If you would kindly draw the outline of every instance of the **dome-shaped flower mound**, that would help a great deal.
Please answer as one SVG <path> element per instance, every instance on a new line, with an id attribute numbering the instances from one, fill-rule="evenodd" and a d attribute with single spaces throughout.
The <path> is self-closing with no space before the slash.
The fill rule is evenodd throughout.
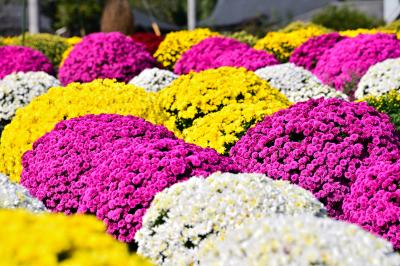
<path id="1" fill-rule="evenodd" d="M 74 47 L 62 65 L 59 71 L 59 79 L 65 85 L 74 82 L 89 82 L 98 78 L 112 78 L 121 81 L 127 82 L 146 68 L 153 67 L 155 62 L 152 57 L 145 49 L 143 45 L 135 42 L 130 38 L 120 33 L 114 32 L 110 33 L 94 33 L 86 36 L 77 44 Z"/>
<path id="2" fill-rule="evenodd" d="M 44 72 L 15 72 L 4 77 L 0 82 L 0 120 L 10 120 L 14 116 L 17 109 L 26 105 L 36 97 L 46 92 L 49 88 L 62 85 L 55 77 L 51 76 Z"/>
<path id="3" fill-rule="evenodd" d="M 275 102 L 261 101 L 257 103 L 234 103 L 229 105 L 214 113 L 209 114 L 201 118 L 195 120 L 192 126 L 183 130 L 182 135 L 185 140 L 190 143 L 194 143 L 202 147 L 211 147 L 221 154 L 228 155 L 230 149 L 246 132 L 250 127 L 263 119 L 266 115 L 270 115 L 277 111 L 286 107 L 283 105 L 277 105 Z"/>
<path id="4" fill-rule="evenodd" d="M 34 99 L 31 103 L 17 111 L 15 116 L 12 121 L 4 130 L 1 136 L 0 147 L 0 171 L 6 174 L 13 180 L 18 181 L 22 170 L 21 159 L 24 152 L 32 148 L 33 142 L 47 132 L 53 129 L 57 122 L 87 114 L 99 114 L 104 113 L 128 115 L 133 115 L 147 119 L 152 121 L 152 96 L 145 92 L 143 89 L 110 80 L 96 80 L 90 83 L 81 84 L 77 83 L 73 83 L 64 88 L 58 87 L 52 88 L 46 93 Z"/>
<path id="5" fill-rule="evenodd" d="M 230 159 L 220 155 L 211 149 L 206 149 L 186 143 L 181 140 L 164 138 L 145 141 L 137 140 L 132 140 L 128 143 L 119 142 L 119 149 L 106 149 L 100 154 L 107 159 L 90 173 L 89 179 L 92 183 L 91 188 L 85 191 L 82 205 L 78 211 L 93 212 L 108 225 L 108 231 L 121 241 L 129 242 L 133 241 L 136 231 L 141 228 L 143 215 L 149 207 L 151 202 L 156 194 L 166 188 L 178 182 L 183 181 L 193 176 L 200 176 L 205 177 L 216 171 L 236 171 L 235 167 Z"/>
<path id="6" fill-rule="evenodd" d="M 291 55 L 289 62 L 293 63 L 298 66 L 302 67 L 310 71 L 313 71 L 317 63 L 325 51 L 332 48 L 335 44 L 347 37 L 342 36 L 335 32 L 332 33 L 325 34 L 315 37 L 311 38 L 295 49 Z"/>
<path id="7" fill-rule="evenodd" d="M 158 96 L 159 104 L 166 119 L 164 123 L 167 127 L 175 132 L 181 132 L 185 129 L 191 127 L 196 120 L 212 113 L 220 111 L 227 106 L 238 103 L 257 103 L 261 101 L 272 102 L 283 108 L 288 106 L 288 101 L 279 91 L 270 87 L 268 83 L 257 77 L 254 73 L 243 68 L 221 67 L 222 68 L 206 70 L 199 73 L 192 73 L 181 76 L 166 88 L 160 91 Z"/>
<path id="8" fill-rule="evenodd" d="M 353 94 L 361 77 L 365 74 L 370 66 L 390 58 L 400 57 L 400 42 L 395 35 L 381 34 L 367 35 L 360 35 L 356 37 L 343 40 L 338 43 L 332 48 L 326 51 L 319 60 L 316 67 L 313 72 L 321 80 L 326 84 L 336 88 L 338 90 L 343 91 L 349 94 Z"/>
<path id="9" fill-rule="evenodd" d="M 391 90 L 390 92 L 377 97 L 373 96 L 369 96 L 361 100 L 368 102 L 368 106 L 369 105 L 377 109 L 378 111 L 383 112 L 389 115 L 392 123 L 396 126 L 399 131 L 400 131 L 400 92 L 396 90 Z"/>
<path id="10" fill-rule="evenodd" d="M 8 177 L 0 173 L 0 209 L 5 209 L 3 208 L 10 209 L 21 208 L 26 209 L 32 212 L 39 212 L 46 211 L 46 209 L 42 202 L 37 199 L 32 197 L 26 189 L 22 186 L 16 183 L 11 182 Z"/>
<path id="11" fill-rule="evenodd" d="M 100 157 L 101 152 L 117 142 L 136 139 L 150 140 L 148 139 L 176 138 L 172 133 L 162 126 L 154 125 L 140 118 L 129 116 L 124 116 L 112 114 L 103 114 L 99 115 L 88 115 L 64 121 L 58 123 L 53 130 L 46 134 L 35 142 L 32 149 L 23 155 L 23 171 L 21 177 L 21 183 L 29 189 L 31 193 L 43 201 L 48 208 L 54 211 L 70 213 L 78 209 L 83 191 L 89 187 L 88 180 L 84 177 L 107 158 Z M 60 187 L 63 195 L 60 199 Z"/>
<path id="12" fill-rule="evenodd" d="M 242 31 L 230 32 L 223 32 L 222 34 L 227 37 L 235 39 L 243 43 L 245 43 L 251 46 L 254 46 L 258 40 L 257 36 L 255 36 L 243 30 Z"/>
<path id="13" fill-rule="evenodd" d="M 400 257 L 393 249 L 390 243 L 371 234 L 353 225 L 327 218 L 322 218 L 306 215 L 294 216 L 280 215 L 251 222 L 236 230 L 230 230 L 226 234 L 225 239 L 210 239 L 199 251 L 199 265 L 304 265 L 337 265 L 346 266 L 361 265 L 378 266 L 382 265 L 395 266 L 400 264 Z"/>
<path id="14" fill-rule="evenodd" d="M 393 89 L 400 90 L 400 57 L 395 59 L 388 59 L 382 62 L 376 64 L 370 67 L 366 73 L 362 77 L 359 83 L 355 92 L 355 98 L 360 99 L 366 96 L 379 96 L 388 92 Z"/>
<path id="15" fill-rule="evenodd" d="M 399 140 L 398 133 L 386 114 L 381 114 L 371 107 L 364 103 L 354 103 L 334 98 L 330 99 L 319 98 L 298 103 L 287 110 L 283 110 L 265 118 L 263 122 L 248 130 L 245 136 L 239 140 L 231 150 L 232 157 L 242 172 L 254 172 L 263 173 L 275 179 L 289 180 L 314 193 L 314 195 L 324 203 L 331 216 L 340 218 L 342 214 L 342 203 L 344 196 L 350 192 L 350 187 L 357 177 L 356 171 L 359 167 L 368 165 L 373 161 L 397 159 L 399 152 Z"/>
<path id="16" fill-rule="evenodd" d="M 138 42 L 144 45 L 146 49 L 150 54 L 154 54 L 158 48 L 160 44 L 164 39 L 164 36 L 157 36 L 157 35 L 153 33 L 143 32 L 137 32 L 139 33 L 135 33 L 130 37 L 136 42 Z"/>
<path id="17" fill-rule="evenodd" d="M 40 51 L 49 58 L 52 63 L 55 67 L 59 65 L 62 59 L 62 56 L 64 52 L 68 47 L 67 39 L 63 37 L 56 35 L 45 33 L 38 34 L 25 34 L 25 37 L 20 36 L 14 40 L 13 44 L 27 46 Z"/>
<path id="18" fill-rule="evenodd" d="M 330 31 L 329 29 L 321 25 L 310 22 L 298 20 L 296 21 L 294 21 L 288 24 L 283 28 L 278 31 L 281 32 L 287 33 L 303 29 L 313 28 L 315 29 L 319 29 L 326 32 Z"/>
<path id="19" fill-rule="evenodd" d="M 74 37 L 67 38 L 66 41 L 68 48 L 63 52 L 61 61 L 60 62 L 59 67 L 61 67 L 64 62 L 69 55 L 72 50 L 76 44 L 80 42 L 82 39 L 83 38 L 76 36 L 72 36 Z"/>
<path id="20" fill-rule="evenodd" d="M 231 38 L 223 37 L 210 37 L 195 45 L 183 54 L 174 66 L 174 72 L 178 74 L 188 74 L 190 71 L 199 72 L 203 70 L 225 66 L 242 67 L 253 71 L 259 68 L 280 63 L 274 58 L 274 56 L 264 51 L 256 50 L 245 44 Z"/>
<path id="21" fill-rule="evenodd" d="M 291 63 L 282 64 L 273 66 L 269 66 L 259 69 L 254 73 L 265 80 L 273 87 L 278 89 L 282 93 L 292 102 L 298 102 L 305 101 L 312 98 L 321 98 L 319 97 L 331 98 L 335 97 L 338 98 L 347 99 L 346 95 L 328 86 L 322 84 L 312 73 L 301 67 L 297 66 Z"/>
<path id="22" fill-rule="evenodd" d="M 14 72 L 43 71 L 49 73 L 53 73 L 53 68 L 48 58 L 40 52 L 31 48 L 27 47 L 17 46 L 2 46 L 0 49 L 0 79 Z"/>
<path id="23" fill-rule="evenodd" d="M 117 266 L 121 265 L 134 266 L 151 266 L 152 263 L 138 255 L 129 253 L 127 246 L 115 240 L 105 233 L 104 225 L 93 217 L 80 215 L 68 216 L 57 214 L 44 213 L 40 214 L 34 214 L 21 210 L 0 210 L 0 247 L 2 256 L 0 264 L 10 266 L 17 266 L 24 265 L 29 266 L 44 265 L 48 266 L 67 265 L 78 265 L 93 266 L 102 265 Z"/>
<path id="24" fill-rule="evenodd" d="M 282 62 L 287 62 L 290 56 L 294 49 L 298 47 L 310 38 L 326 33 L 326 30 L 322 29 L 319 27 L 313 27 L 311 26 L 306 28 L 292 31 L 287 33 L 285 32 L 268 32 L 266 36 L 258 41 L 254 47 L 256 49 L 261 50 L 265 50 L 270 53 L 274 54 L 277 59 Z"/>
<path id="25" fill-rule="evenodd" d="M 189 50 L 192 46 L 209 37 L 219 35 L 217 32 L 213 32 L 208 29 L 199 28 L 194 30 L 189 31 L 185 30 L 175 32 L 171 32 L 167 34 L 165 38 L 160 44 L 157 50 L 154 55 L 158 62 L 162 64 L 162 66 L 171 70 L 173 69 L 174 65 L 185 51 Z"/>
<path id="26" fill-rule="evenodd" d="M 399 198 L 400 189 L 399 185 L 400 181 L 400 166 L 399 161 L 393 164 L 389 164 L 382 162 L 377 162 L 376 165 L 365 169 L 360 169 L 358 177 L 356 181 L 351 188 L 351 194 L 346 197 L 343 206 L 346 221 L 358 224 L 367 230 L 376 234 L 378 234 L 392 242 L 395 248 L 400 249 L 400 196 Z"/>
<path id="27" fill-rule="evenodd" d="M 136 86 L 144 88 L 147 92 L 156 92 L 160 90 L 169 85 L 175 80 L 175 79 L 179 77 L 172 72 L 171 71 L 157 68 L 156 68 L 147 69 L 143 70 L 140 74 L 129 81 L 129 84 L 132 84 Z"/>
<path id="28" fill-rule="evenodd" d="M 307 213 L 313 215 L 324 215 L 324 206 L 315 199 L 311 193 L 285 181 L 274 181 L 264 175 L 256 174 L 242 174 L 214 173 L 206 179 L 194 177 L 186 181 L 173 186 L 156 195 L 150 207 L 143 218 L 143 225 L 136 235 L 135 239 L 138 243 L 138 253 L 150 258 L 159 265 L 189 265 L 195 261 L 197 249 L 204 240 L 215 235 L 223 235 L 226 230 L 234 228 L 246 222 L 249 217 L 268 217 L 277 213 L 290 215 Z"/>

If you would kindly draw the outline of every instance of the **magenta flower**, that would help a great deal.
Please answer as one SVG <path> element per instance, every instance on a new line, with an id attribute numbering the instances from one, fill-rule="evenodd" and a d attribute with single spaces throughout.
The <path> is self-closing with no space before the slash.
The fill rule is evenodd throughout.
<path id="1" fill-rule="evenodd" d="M 246 134 L 231 150 L 231 156 L 242 172 L 249 172 L 264 173 L 272 178 L 288 180 L 310 191 L 325 204 L 330 215 L 337 218 L 342 217 L 342 203 L 345 195 L 349 194 L 351 185 L 357 179 L 356 170 L 362 166 L 367 166 L 372 162 L 379 160 L 390 160 L 399 156 L 399 138 L 398 133 L 387 115 L 379 113 L 373 108 L 364 103 L 353 103 L 338 99 L 312 99 L 306 102 L 297 103 L 288 109 L 280 111 L 266 118 L 249 130 Z"/>
<path id="2" fill-rule="evenodd" d="M 295 49 L 290 58 L 289 62 L 293 63 L 306 69 L 310 71 L 313 71 L 317 64 L 319 60 L 325 51 L 331 49 L 335 44 L 344 39 L 347 38 L 335 32 L 331 33 L 325 34 L 311 38 L 304 43 L 300 46 Z"/>
<path id="3" fill-rule="evenodd" d="M 68 214 L 78 212 L 95 214 L 108 225 L 108 231 L 121 241 L 130 242 L 141 225 L 142 216 L 150 204 L 155 194 L 165 188 L 194 175 L 206 176 L 216 171 L 229 171 L 234 170 L 231 160 L 220 155 L 212 149 L 205 149 L 176 139 L 174 135 L 164 127 L 154 125 L 135 116 L 105 115 L 89 115 L 60 122 L 53 130 L 42 137 L 35 142 L 32 150 L 25 153 L 23 157 L 23 169 L 21 182 L 29 191 L 33 195 L 41 200 L 49 210 Z"/>
<path id="4" fill-rule="evenodd" d="M 33 72 L 42 71 L 51 74 L 53 73 L 53 67 L 49 59 L 41 52 L 28 47 L 18 46 L 4 46 L 0 48 L 0 79 L 14 72 L 24 72 L 35 71 Z"/>
<path id="5" fill-rule="evenodd" d="M 95 33 L 85 36 L 82 41 L 75 46 L 64 62 L 59 71 L 59 78 L 62 83 L 66 85 L 72 82 L 89 82 L 97 78 L 113 78 L 119 81 L 127 82 L 143 70 L 155 66 L 155 59 L 148 53 L 143 45 L 135 42 L 130 38 L 120 33 L 114 32 L 110 33 Z"/>
<path id="6" fill-rule="evenodd" d="M 107 114 L 101 115 L 88 115 L 59 122 L 52 131 L 46 134 L 35 142 L 31 151 L 26 152 L 23 157 L 23 171 L 21 177 L 21 182 L 31 193 L 44 202 L 49 209 L 59 212 L 72 213 L 78 209 L 82 193 L 89 185 L 85 176 L 106 158 L 99 155 L 103 150 L 113 147 L 117 141 L 127 140 L 137 138 L 145 139 L 160 138 L 175 138 L 172 132 L 161 126 L 156 126 L 138 117 Z"/>
<path id="7" fill-rule="evenodd" d="M 190 71 L 199 72 L 203 70 L 225 66 L 242 67 L 253 71 L 259 68 L 280 63 L 273 55 L 261 50 L 256 50 L 249 46 L 234 39 L 225 37 L 209 37 L 191 48 L 182 55 L 175 65 L 174 72 L 178 74 L 188 74 Z"/>
<path id="8" fill-rule="evenodd" d="M 396 58 L 400 56 L 400 42 L 395 35 L 389 34 L 381 34 L 369 34 L 359 35 L 353 38 L 349 38 L 339 42 L 332 48 L 328 50 L 322 55 L 313 72 L 317 77 L 327 85 L 334 87 L 338 90 L 346 92 L 351 96 L 354 92 L 360 79 L 366 72 L 370 66 L 389 58 Z"/>
<path id="9" fill-rule="evenodd" d="M 391 241 L 393 245 L 396 249 L 400 249 L 400 183 L 400 166 L 399 161 L 395 163 L 378 162 L 371 167 L 365 168 L 361 168 L 357 173 L 357 179 L 351 188 L 351 193 L 345 197 L 343 207 L 345 220 L 359 225 L 371 232 L 379 235 Z"/>

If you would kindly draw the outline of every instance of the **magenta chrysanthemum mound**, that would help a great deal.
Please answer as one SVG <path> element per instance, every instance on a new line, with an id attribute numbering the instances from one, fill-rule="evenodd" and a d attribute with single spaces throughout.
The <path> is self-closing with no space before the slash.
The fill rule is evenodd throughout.
<path id="1" fill-rule="evenodd" d="M 360 79 L 366 72 L 370 66 L 389 58 L 395 58 L 400 57 L 400 42 L 395 35 L 389 34 L 381 34 L 369 34 L 359 35 L 353 38 L 349 38 L 339 42 L 332 48 L 328 50 L 322 55 L 313 72 L 316 76 L 326 84 L 336 88 L 338 90 L 346 92 L 350 95 L 354 92 Z"/>
<path id="2" fill-rule="evenodd" d="M 137 138 L 145 139 L 162 138 L 175 138 L 172 132 L 161 126 L 156 126 L 140 118 L 110 114 L 88 115 L 59 122 L 52 131 L 46 134 L 35 142 L 32 149 L 23 155 L 23 170 L 21 183 L 28 188 L 31 194 L 42 200 L 49 209 L 60 212 L 73 213 L 79 208 L 82 194 L 90 185 L 86 175 L 106 158 L 101 157 L 101 152 L 106 149 L 112 149 L 115 142 Z"/>
<path id="3" fill-rule="evenodd" d="M 390 241 L 396 249 L 400 250 L 400 185 L 400 162 L 390 164 L 382 162 L 378 162 L 369 168 L 359 170 L 358 178 L 351 188 L 351 194 L 346 197 L 343 206 L 344 214 L 347 221 L 358 224 L 367 230 L 382 236 Z"/>
<path id="4" fill-rule="evenodd" d="M 177 139 L 165 127 L 154 125 L 134 116 L 105 115 L 89 115 L 65 121 L 58 123 L 54 129 L 35 142 L 32 150 L 25 153 L 23 157 L 23 170 L 21 182 L 29 190 L 31 194 L 43 201 L 50 210 L 59 212 L 72 213 L 78 212 L 95 214 L 108 225 L 108 231 L 122 241 L 130 242 L 141 225 L 142 216 L 156 193 L 169 186 L 195 175 L 206 176 L 216 171 L 229 171 L 233 169 L 231 160 L 220 155 L 212 149 L 204 149 Z"/>
<path id="5" fill-rule="evenodd" d="M 135 42 L 130 38 L 120 33 L 113 32 L 111 33 L 95 33 L 88 35 L 82 39 L 82 41 L 75 45 L 73 49 L 64 62 L 59 71 L 59 78 L 62 83 L 66 85 L 72 82 L 89 82 L 98 78 L 112 78 L 120 81 L 127 82 L 144 69 L 153 67 L 155 64 L 155 59 L 148 53 L 143 45 Z"/>
<path id="6" fill-rule="evenodd" d="M 43 54 L 41 52 L 28 47 L 18 46 L 4 46 L 0 48 L 0 79 L 14 72 L 27 72 L 32 71 L 36 72 L 41 71 L 51 74 L 53 73 L 53 67 L 49 59 Z"/>
<path id="7" fill-rule="evenodd" d="M 368 165 L 373 161 L 382 160 L 390 160 L 397 157 L 399 153 L 399 139 L 397 131 L 386 114 L 382 114 L 363 103 L 353 103 L 338 99 L 321 99 L 298 103 L 287 109 L 269 116 L 248 131 L 244 137 L 231 149 L 231 156 L 242 172 L 251 172 L 264 173 L 272 178 L 288 180 L 309 190 L 325 204 L 330 215 L 338 218 L 342 218 L 342 203 L 344 196 L 350 192 L 350 186 L 356 179 L 356 171 L 359 167 Z"/>
<path id="8" fill-rule="evenodd" d="M 175 65 L 174 72 L 178 74 L 188 74 L 190 71 L 199 72 L 203 70 L 225 66 L 242 67 L 253 71 L 259 68 L 280 63 L 274 56 L 264 51 L 254 49 L 246 44 L 231 38 L 221 37 L 209 37 L 196 45 L 184 53 Z"/>
<path id="9" fill-rule="evenodd" d="M 289 62 L 293 63 L 306 69 L 310 71 L 313 71 L 317 63 L 325 51 L 332 48 L 336 44 L 346 38 L 335 32 L 326 34 L 311 38 L 304 43 L 302 45 L 295 49 L 290 58 Z"/>
<path id="10" fill-rule="evenodd" d="M 156 139 L 147 141 L 133 141 L 127 145 L 121 146 L 126 148 L 112 151 L 108 150 L 102 153 L 108 158 L 91 173 L 89 178 L 93 184 L 91 189 L 87 190 L 83 199 L 86 208 L 91 212 L 95 212 L 98 218 L 104 220 L 108 227 L 108 231 L 121 241 L 128 242 L 133 241 L 136 231 L 141 228 L 143 215 L 149 206 L 155 194 L 176 183 L 187 179 L 193 176 L 201 176 L 205 177 L 216 171 L 228 172 L 236 170 L 229 158 L 220 155 L 212 149 L 199 147 L 195 145 L 186 143 L 182 140 L 172 139 Z"/>

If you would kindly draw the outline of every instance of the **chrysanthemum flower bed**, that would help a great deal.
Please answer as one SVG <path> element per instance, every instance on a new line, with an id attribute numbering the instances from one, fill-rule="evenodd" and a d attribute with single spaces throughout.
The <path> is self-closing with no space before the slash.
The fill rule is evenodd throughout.
<path id="1" fill-rule="evenodd" d="M 324 215 L 325 211 L 323 205 L 315 199 L 311 193 L 285 181 L 274 181 L 263 175 L 257 174 L 242 174 L 214 173 L 206 179 L 194 177 L 187 181 L 172 186 L 157 195 L 144 217 L 143 226 L 139 231 L 135 238 L 139 246 L 138 252 L 150 258 L 160 265 L 189 265 L 196 260 L 197 251 L 202 242 L 213 236 L 223 236 L 226 230 L 234 228 L 245 223 L 249 217 L 267 217 L 282 213 L 292 215 L 297 214 Z"/>
<path id="2" fill-rule="evenodd" d="M 387 115 L 378 112 L 364 103 L 352 103 L 337 99 L 312 99 L 306 102 L 299 103 L 286 110 L 280 111 L 271 116 L 267 116 L 263 121 L 247 131 L 246 135 L 231 149 L 231 155 L 242 172 L 253 172 L 264 173 L 272 178 L 277 179 L 289 180 L 313 192 L 315 196 L 325 204 L 330 215 L 337 218 L 343 217 L 342 203 L 344 198 L 350 191 L 350 187 L 355 181 L 357 177 L 356 170 L 362 166 L 367 166 L 378 160 L 387 161 L 397 159 L 399 155 L 399 136 L 397 131 Z"/>
<path id="3" fill-rule="evenodd" d="M 206 147 L 211 147 L 222 153 L 228 153 L 230 148 L 244 133 L 247 129 L 266 115 L 287 107 L 289 103 L 285 96 L 275 89 L 270 87 L 266 82 L 258 77 L 252 72 L 248 71 L 243 68 L 221 67 L 181 76 L 169 86 L 159 92 L 157 96 L 162 115 L 160 115 L 163 124 L 179 136 L 183 135 L 187 141 Z M 204 132 L 204 124 L 208 124 L 208 130 Z M 239 122 L 231 117 L 240 117 Z M 197 132 L 197 126 L 202 128 Z"/>
<path id="4" fill-rule="evenodd" d="M 147 69 L 143 70 L 140 74 L 129 81 L 129 84 L 135 85 L 135 86 L 144 88 L 147 92 L 157 92 L 171 84 L 179 76 L 168 70 L 156 68 Z"/>
<path id="5" fill-rule="evenodd" d="M 188 74 L 190 71 L 199 72 L 203 70 L 225 66 L 242 67 L 253 71 L 259 68 L 271 65 L 278 64 L 278 62 L 274 56 L 264 51 L 256 50 L 245 44 L 233 39 L 224 37 L 211 37 L 202 41 L 185 52 L 176 63 L 174 67 L 174 72 L 178 74 Z"/>
<path id="6" fill-rule="evenodd" d="M 0 79 L 14 72 L 42 71 L 51 74 L 53 73 L 53 67 L 49 59 L 45 55 L 38 51 L 28 47 L 18 46 L 2 46 L 0 49 Z"/>
<path id="7" fill-rule="evenodd" d="M 143 70 L 154 66 L 155 62 L 154 58 L 146 51 L 143 45 L 135 42 L 130 38 L 120 33 L 115 32 L 113 33 L 95 33 L 85 36 L 80 42 L 75 45 L 61 66 L 59 72 L 59 78 L 62 83 L 66 85 L 72 82 L 89 82 L 98 78 L 112 78 L 121 81 L 127 82 Z"/>
<path id="8" fill-rule="evenodd" d="M 32 148 L 33 142 L 50 130 L 60 121 L 88 114 L 99 114 L 103 113 L 133 115 L 152 120 L 155 115 L 152 113 L 153 97 L 147 93 L 143 89 L 110 80 L 96 80 L 89 83 L 73 83 L 64 88 L 60 87 L 51 88 L 48 92 L 36 98 L 23 108 L 19 109 L 11 122 L 4 130 L 1 136 L 0 145 L 0 172 L 6 174 L 13 180 L 19 181 L 22 169 L 21 160 L 22 155 L 28 150 Z"/>
<path id="9" fill-rule="evenodd" d="M 121 265 L 134 266 L 150 266 L 154 264 L 138 255 L 129 253 L 127 245 L 119 243 L 110 236 L 105 233 L 104 225 L 93 217 L 80 215 L 68 216 L 57 214 L 44 213 L 40 214 L 33 214 L 23 210 L 8 210 L 0 209 L 0 247 L 2 256 L 0 265 L 15 266 L 25 265 L 29 266 L 46 265 L 50 266 L 65 265 L 82 265 L 93 266 L 102 265 L 117 266 Z"/>

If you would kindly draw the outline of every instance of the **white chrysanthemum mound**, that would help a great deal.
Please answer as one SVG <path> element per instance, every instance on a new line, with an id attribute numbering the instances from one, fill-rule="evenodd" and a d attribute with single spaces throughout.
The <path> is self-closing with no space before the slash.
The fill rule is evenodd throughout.
<path id="1" fill-rule="evenodd" d="M 173 73 L 173 72 L 156 68 L 151 68 L 153 69 L 147 69 L 143 70 L 140 74 L 129 81 L 129 84 L 132 84 L 136 86 L 144 88 L 146 91 L 151 92 L 156 92 L 162 89 L 167 86 L 175 80 L 175 79 L 179 77 Z"/>
<path id="2" fill-rule="evenodd" d="M 251 222 L 237 229 L 227 231 L 224 238 L 214 237 L 203 242 L 198 253 L 197 265 L 218 266 L 229 266 L 244 265 L 253 266 L 257 265 L 300 266 L 318 265 L 330 266 L 350 266 L 359 265 L 378 266 L 382 265 L 389 266 L 400 266 L 400 257 L 393 249 L 390 243 L 369 233 L 354 225 L 327 218 L 320 218 L 308 215 L 295 216 L 277 215 L 277 216 Z"/>
<path id="3" fill-rule="evenodd" d="M 322 97 L 327 98 L 338 98 L 347 99 L 347 96 L 343 93 L 321 83 L 320 80 L 307 70 L 292 63 L 286 63 L 284 64 L 269 66 L 256 70 L 255 73 L 261 78 L 267 81 L 272 86 L 281 91 L 292 102 L 297 102 L 306 101 L 312 98 L 318 98 Z"/>
<path id="4" fill-rule="evenodd" d="M 370 67 L 366 73 L 361 79 L 359 83 L 355 92 L 355 97 L 358 99 L 371 95 L 374 96 L 379 96 L 388 92 L 393 89 L 400 90 L 400 58 L 396 59 L 388 59 L 382 62 L 376 64 Z"/>
<path id="5" fill-rule="evenodd" d="M 6 176 L 0 173 L 0 208 L 14 209 L 15 208 L 23 208 L 33 212 L 39 212 L 46 211 L 46 209 L 42 202 L 35 198 L 31 196 L 27 190 L 22 186 L 16 183 L 14 183 Z"/>
<path id="6" fill-rule="evenodd" d="M 250 217 L 267 217 L 278 213 L 291 214 L 307 213 L 317 215 L 325 215 L 325 210 L 322 204 L 309 192 L 286 181 L 275 181 L 262 174 L 244 174 L 214 173 L 206 179 L 198 177 L 194 177 L 187 181 L 176 184 L 156 195 L 150 207 L 145 214 L 142 227 L 136 234 L 135 239 L 138 243 L 138 252 L 150 258 L 155 262 L 161 265 L 188 265 L 194 261 L 198 247 L 202 241 L 213 235 L 222 235 L 226 229 L 235 227 L 243 223 Z"/>
<path id="7" fill-rule="evenodd" d="M 17 109 L 28 104 L 36 97 L 44 93 L 46 93 L 49 88 L 61 85 L 59 81 L 54 77 L 44 72 L 17 72 L 8 75 L 1 80 L 0 81 L 0 120 L 10 120 L 14 116 Z"/>

